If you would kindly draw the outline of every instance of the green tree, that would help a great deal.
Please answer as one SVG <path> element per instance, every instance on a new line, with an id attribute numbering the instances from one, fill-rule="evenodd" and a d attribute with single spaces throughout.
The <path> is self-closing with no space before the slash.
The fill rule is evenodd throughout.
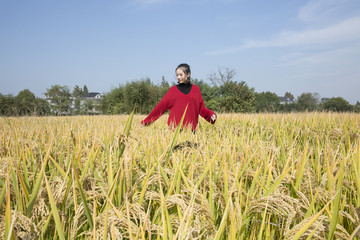
<path id="1" fill-rule="evenodd" d="M 319 104 L 320 100 L 319 102 L 320 97 L 318 93 L 313 93 L 307 92 L 309 93 L 302 93 L 297 99 L 297 110 L 300 111 L 314 111 L 318 110 Z"/>
<path id="2" fill-rule="evenodd" d="M 169 89 L 170 87 L 169 83 L 165 80 L 164 76 L 162 76 L 162 80 L 160 84 L 160 96 L 163 97 Z"/>
<path id="3" fill-rule="evenodd" d="M 323 109 L 327 111 L 340 112 L 344 112 L 351 111 L 353 110 L 353 106 L 347 101 L 341 97 L 335 97 L 331 98 L 327 98 L 323 99 Z"/>
<path id="4" fill-rule="evenodd" d="M 46 100 L 36 97 L 30 90 L 26 89 L 21 91 L 20 91 L 16 97 L 9 95 L 4 95 L 0 94 L 0 115 L 5 116 L 11 116 L 32 115 L 41 116 L 48 115 L 50 112 L 49 104 Z"/>
<path id="5" fill-rule="evenodd" d="M 108 93 L 104 94 L 104 97 L 100 104 L 101 111 L 105 114 L 117 114 L 125 112 L 126 103 L 125 102 L 125 90 L 124 86 L 120 86 L 116 88 L 114 88 Z"/>
<path id="6" fill-rule="evenodd" d="M 108 114 L 128 113 L 132 111 L 135 106 L 138 113 L 148 114 L 152 110 L 165 94 L 169 88 L 169 84 L 163 79 L 160 85 L 154 85 L 148 78 L 140 80 L 126 83 L 126 85 L 121 85 L 118 87 L 113 89 L 108 93 L 104 94 L 104 97 L 101 103 L 101 109 L 103 113 Z"/>
<path id="7" fill-rule="evenodd" d="M 84 102 L 83 109 L 84 113 L 92 113 L 94 106 L 93 102 L 90 100 L 85 100 Z"/>
<path id="8" fill-rule="evenodd" d="M 15 98 L 15 103 L 17 111 L 17 115 L 29 115 L 34 114 L 35 116 L 36 112 L 35 110 L 36 108 L 36 101 L 35 103 L 36 98 L 35 96 L 30 90 L 26 89 L 21 91 L 20 91 L 16 97 Z"/>
<path id="9" fill-rule="evenodd" d="M 81 109 L 81 99 L 84 95 L 84 92 L 82 88 L 77 85 L 76 84 L 73 90 L 72 95 L 72 96 L 74 100 L 74 112 L 75 114 L 79 114 Z"/>
<path id="10" fill-rule="evenodd" d="M 35 115 L 40 116 L 45 116 L 50 114 L 51 112 L 51 110 L 48 102 L 44 99 L 40 98 L 36 98 L 35 101 L 35 107 L 34 111 Z"/>
<path id="11" fill-rule="evenodd" d="M 54 111 L 55 115 L 66 115 L 71 113 L 71 100 L 72 102 L 70 91 L 68 87 L 66 86 L 54 85 L 45 92 L 45 96 L 50 100 L 50 107 L 53 113 Z"/>
<path id="12" fill-rule="evenodd" d="M 248 87 L 244 81 L 239 83 L 235 81 L 229 81 L 224 83 L 224 84 L 220 86 L 220 96 L 221 94 L 220 103 L 221 107 L 222 105 L 222 110 L 226 112 L 234 112 L 238 113 L 243 112 L 253 112 L 255 109 L 255 100 L 254 89 Z"/>
<path id="13" fill-rule="evenodd" d="M 85 84 L 82 91 L 83 91 L 83 96 L 87 95 L 89 93 L 88 90 L 87 86 Z"/>
<path id="14" fill-rule="evenodd" d="M 160 99 L 159 94 L 160 93 L 159 88 L 152 84 L 149 78 L 148 79 L 137 81 L 132 82 L 126 84 L 125 89 L 125 100 L 127 108 L 126 112 L 131 112 L 134 107 L 136 106 L 138 113 L 149 113 L 154 107 Z"/>
<path id="15" fill-rule="evenodd" d="M 217 98 L 217 102 L 220 107 L 220 111 L 231 112 L 253 112 L 255 109 L 255 92 L 253 88 L 249 88 L 245 82 L 245 81 L 238 82 L 233 80 L 236 75 L 235 69 L 223 68 L 219 68 L 217 73 L 210 74 L 209 79 L 212 83 L 215 89 L 219 90 L 215 92 L 218 94 Z"/>
<path id="16" fill-rule="evenodd" d="M 280 104 L 279 109 L 280 112 L 294 112 L 299 111 L 298 108 L 298 107 L 297 103 L 287 103 L 285 104 Z"/>
<path id="17" fill-rule="evenodd" d="M 294 95 L 289 92 L 286 92 L 284 96 L 285 97 L 290 99 L 291 100 L 295 100 Z"/>
<path id="18" fill-rule="evenodd" d="M 353 108 L 354 112 L 359 113 L 360 113 L 360 103 L 358 100 L 357 102 L 354 106 Z"/>
<path id="19" fill-rule="evenodd" d="M 255 106 L 256 112 L 276 112 L 279 110 L 280 106 L 280 100 L 278 96 L 274 93 L 267 91 L 268 92 L 256 93 L 255 94 Z"/>
<path id="20" fill-rule="evenodd" d="M 8 95 L 2 95 L 0 92 L 0 115 L 3 116 L 9 116 L 16 115 L 15 112 L 16 109 L 15 98 L 14 96 L 10 94 Z"/>

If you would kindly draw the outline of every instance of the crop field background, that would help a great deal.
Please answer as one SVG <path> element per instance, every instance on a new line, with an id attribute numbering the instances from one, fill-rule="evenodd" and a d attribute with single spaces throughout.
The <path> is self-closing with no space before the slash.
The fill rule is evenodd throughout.
<path id="1" fill-rule="evenodd" d="M 196 134 L 186 130 L 180 132 L 168 130 L 166 115 L 149 127 L 140 127 L 140 121 L 145 117 L 138 115 L 110 116 L 40 117 L 0 118 L 0 239 L 326 239 L 360 239 L 360 114 L 309 113 L 289 114 L 220 114 L 215 125 L 208 124 L 202 118 Z"/>

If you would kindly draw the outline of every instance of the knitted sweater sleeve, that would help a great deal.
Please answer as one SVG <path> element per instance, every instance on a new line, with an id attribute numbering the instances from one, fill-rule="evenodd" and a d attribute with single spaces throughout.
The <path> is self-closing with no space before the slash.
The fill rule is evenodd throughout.
<path id="1" fill-rule="evenodd" d="M 200 117 L 201 115 L 204 119 L 212 124 L 213 124 L 216 122 L 211 120 L 211 116 L 215 114 L 216 115 L 213 111 L 205 107 L 205 105 L 201 94 L 201 92 L 199 97 L 200 99 Z"/>
<path id="2" fill-rule="evenodd" d="M 145 119 L 141 121 L 141 125 L 149 126 L 151 123 L 155 121 L 165 113 L 169 108 L 169 91 L 168 91 L 158 104 L 155 107 L 152 111 Z"/>

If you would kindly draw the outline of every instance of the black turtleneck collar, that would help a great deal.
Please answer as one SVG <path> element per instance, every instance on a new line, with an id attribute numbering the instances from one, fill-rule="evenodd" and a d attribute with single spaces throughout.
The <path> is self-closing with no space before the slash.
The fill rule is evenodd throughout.
<path id="1" fill-rule="evenodd" d="M 188 95 L 190 92 L 192 87 L 192 83 L 191 85 L 190 81 L 187 83 L 180 83 L 177 85 L 177 89 L 180 90 L 183 94 Z"/>

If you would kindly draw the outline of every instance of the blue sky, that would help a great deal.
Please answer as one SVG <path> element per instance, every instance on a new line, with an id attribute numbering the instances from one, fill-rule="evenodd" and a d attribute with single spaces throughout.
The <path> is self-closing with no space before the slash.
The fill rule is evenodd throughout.
<path id="1" fill-rule="evenodd" d="M 189 0 L 108 0 L 20 1 L 0 0 L 0 93 L 17 95 L 22 89 L 28 89 L 41 98 L 46 89 L 56 84 L 68 86 L 72 90 L 75 85 L 83 86 L 86 84 L 89 90 L 105 93 L 121 84 L 147 78 L 156 84 L 160 83 L 163 75 L 169 83 L 176 82 L 175 69 L 178 64 L 185 62 L 190 64 L 192 71 L 192 77 L 208 82 L 208 76 L 222 68 L 234 69 L 237 73 L 234 80 L 243 81 L 257 92 L 271 91 L 281 96 L 288 91 L 296 97 L 305 92 L 317 93 L 322 97 L 342 97 L 353 104 L 360 100 L 360 5 L 359 0 Z"/>

